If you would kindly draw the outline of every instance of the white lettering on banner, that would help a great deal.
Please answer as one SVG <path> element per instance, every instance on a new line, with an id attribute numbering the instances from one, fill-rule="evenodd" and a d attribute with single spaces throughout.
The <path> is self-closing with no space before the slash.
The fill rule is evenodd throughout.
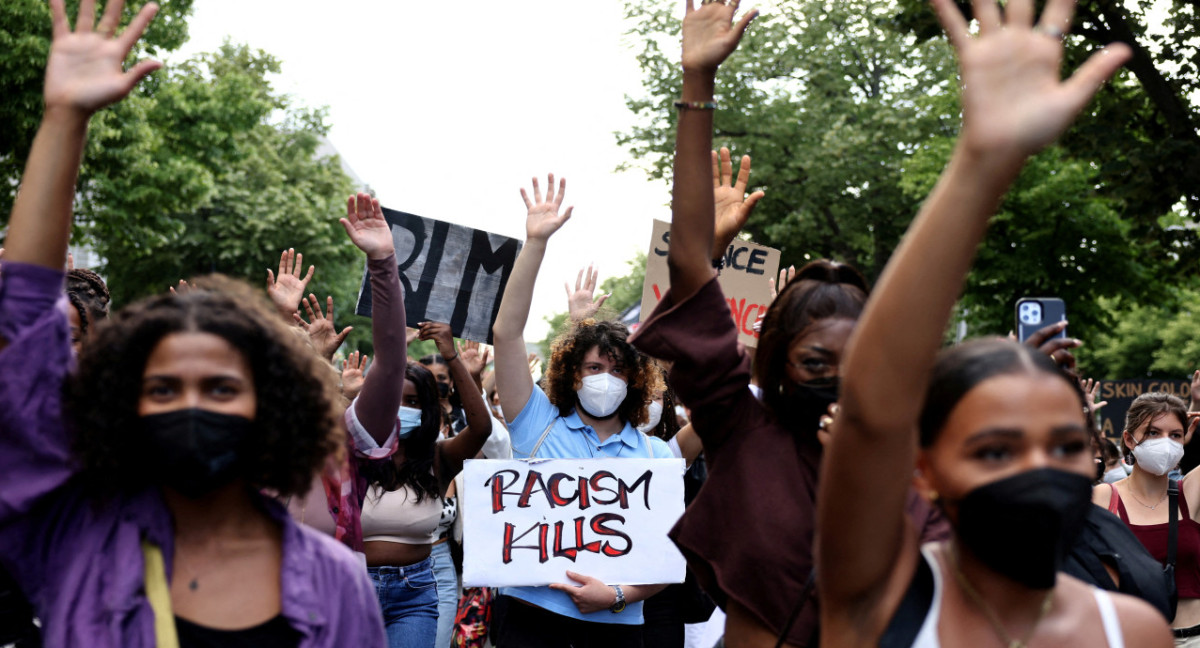
<path id="1" fill-rule="evenodd" d="M 684 511 L 683 488 L 684 462 L 680 459 L 607 459 L 471 460 L 464 463 L 464 482 L 460 510 L 464 525 L 464 586 L 533 586 L 553 583 L 576 584 L 565 575 L 568 570 L 592 576 L 606 583 L 651 584 L 683 582 L 686 561 L 666 534 Z"/>
<path id="2" fill-rule="evenodd" d="M 450 323 L 453 334 L 461 338 L 491 343 L 491 327 L 498 311 L 500 300 L 522 244 L 516 239 L 384 208 L 383 213 L 391 229 L 405 302 L 407 325 L 414 327 L 423 320 Z M 365 316 L 371 315 L 371 295 L 368 276 L 365 268 L 356 313 Z"/>

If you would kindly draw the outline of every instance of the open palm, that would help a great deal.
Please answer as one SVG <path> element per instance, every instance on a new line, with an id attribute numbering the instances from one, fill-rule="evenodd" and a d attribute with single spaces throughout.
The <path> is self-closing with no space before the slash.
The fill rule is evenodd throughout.
<path id="1" fill-rule="evenodd" d="M 369 259 L 384 259 L 394 253 L 394 244 L 390 228 L 383 214 L 379 201 L 366 193 L 360 193 L 347 199 L 347 216 L 339 220 L 354 244 L 366 253 Z"/>
<path id="2" fill-rule="evenodd" d="M 98 25 L 93 28 L 95 0 L 81 1 L 75 32 L 71 30 L 62 0 L 51 0 L 53 40 L 47 64 L 44 89 L 45 102 L 48 109 L 64 108 L 89 114 L 125 97 L 142 78 L 162 65 L 156 61 L 141 61 L 126 72 L 123 68 L 124 60 L 159 8 L 153 3 L 146 4 L 120 36 L 114 38 L 124 4 L 122 0 L 110 1 Z"/>
<path id="3" fill-rule="evenodd" d="M 553 174 L 548 174 L 547 194 L 543 197 L 537 177 L 532 180 L 534 196 L 532 201 L 523 187 L 520 191 L 527 208 L 527 238 L 531 240 L 546 240 L 558 230 L 572 215 L 573 207 L 568 207 L 563 214 L 559 214 L 565 193 L 565 179 L 561 179 L 556 193 L 554 182 L 555 178 Z"/>

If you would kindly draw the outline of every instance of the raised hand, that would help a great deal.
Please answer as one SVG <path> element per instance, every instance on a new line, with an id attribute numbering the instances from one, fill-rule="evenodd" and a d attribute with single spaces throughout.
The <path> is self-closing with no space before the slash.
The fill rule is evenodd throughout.
<path id="1" fill-rule="evenodd" d="M 367 254 L 368 259 L 385 259 L 394 253 L 394 244 L 390 228 L 383 214 L 379 201 L 366 193 L 359 193 L 347 200 L 347 216 L 339 220 L 354 244 Z"/>
<path id="2" fill-rule="evenodd" d="M 457 352 L 454 345 L 453 335 L 449 324 L 438 322 L 421 322 L 419 325 L 419 340 L 433 340 L 435 343 L 441 356 L 446 360 L 451 360 L 456 356 Z"/>
<path id="3" fill-rule="evenodd" d="M 569 206 L 563 214 L 559 213 L 565 194 L 565 179 L 560 180 L 556 193 L 553 174 L 548 174 L 547 191 L 544 200 L 537 177 L 532 178 L 534 197 L 531 201 L 525 189 L 521 188 L 521 195 L 527 207 L 527 239 L 546 241 L 571 217 L 574 208 Z"/>
<path id="4" fill-rule="evenodd" d="M 348 356 L 341 373 L 342 393 L 347 399 L 353 400 L 361 390 L 364 382 L 364 376 L 369 359 L 367 355 L 354 351 Z"/>
<path id="5" fill-rule="evenodd" d="M 569 320 L 576 322 L 593 317 L 611 294 L 603 294 L 593 300 L 593 295 L 597 284 L 598 272 L 591 264 L 585 269 L 580 269 L 573 292 L 568 282 L 563 284 L 567 294 L 569 310 Z"/>
<path id="6" fill-rule="evenodd" d="M 327 297 L 327 307 L 326 312 L 322 313 L 318 299 L 311 293 L 306 301 L 301 301 L 310 321 L 306 322 L 298 312 L 293 314 L 294 320 L 309 336 L 317 352 L 326 359 L 331 360 L 338 347 L 342 344 L 348 334 L 353 330 L 353 326 L 348 326 L 338 333 L 334 324 L 334 307 L 332 295 Z"/>
<path id="7" fill-rule="evenodd" d="M 1098 90 L 1131 55 L 1127 45 L 1116 43 L 1093 55 L 1066 81 L 1061 80 L 1062 35 L 1069 28 L 1074 11 L 1074 0 L 1049 0 L 1035 27 L 1033 0 L 1008 0 L 1003 15 L 994 0 L 973 0 L 972 5 L 980 26 L 977 38 L 970 35 L 967 22 L 952 0 L 933 0 L 934 8 L 960 60 L 964 122 L 960 144 L 969 152 L 1005 155 L 1007 164 L 1017 164 L 1052 141 L 1065 130 Z"/>
<path id="8" fill-rule="evenodd" d="M 720 1 L 703 0 L 698 8 L 693 6 L 693 0 L 685 0 L 686 13 L 682 24 L 683 44 L 682 62 L 685 72 L 692 71 L 712 73 L 736 48 L 749 24 L 758 14 L 757 9 L 749 10 L 735 25 L 732 21 L 741 1 L 733 0 L 728 4 Z"/>
<path id="9" fill-rule="evenodd" d="M 1100 400 L 1100 393 L 1101 385 L 1100 381 L 1089 378 L 1085 380 L 1080 379 L 1080 385 L 1082 389 L 1087 397 L 1086 401 L 1089 415 L 1094 415 L 1109 402 Z"/>
<path id="10" fill-rule="evenodd" d="M 192 287 L 186 280 L 180 279 L 177 286 L 178 290 L 177 291 L 175 286 L 169 286 L 169 290 L 172 295 L 182 295 L 186 294 L 192 290 Z"/>
<path id="11" fill-rule="evenodd" d="M 301 273 L 303 269 L 303 255 L 290 248 L 282 252 L 278 268 L 278 277 L 269 269 L 266 289 L 269 298 L 283 316 L 290 319 L 296 312 L 304 296 L 304 292 L 315 271 L 315 266 L 310 265 L 307 274 L 301 278 Z"/>
<path id="12" fill-rule="evenodd" d="M 420 336 L 420 330 L 416 328 L 406 327 L 406 346 L 410 346 L 413 342 L 417 341 Z"/>
<path id="13" fill-rule="evenodd" d="M 477 383 L 482 384 L 482 373 L 490 359 L 490 347 L 474 341 L 465 340 L 457 343 L 458 354 L 465 367 Z"/>
<path id="14" fill-rule="evenodd" d="M 1045 354 L 1061 367 L 1068 368 L 1075 368 L 1076 360 L 1071 350 L 1079 347 L 1083 344 L 1081 340 L 1070 338 L 1056 338 L 1052 337 L 1063 331 L 1067 325 L 1067 321 L 1060 321 L 1046 326 L 1033 333 L 1025 340 L 1024 344 Z"/>
<path id="15" fill-rule="evenodd" d="M 535 353 L 529 353 L 527 357 L 528 368 L 531 376 L 535 379 L 539 376 L 542 362 L 539 356 Z"/>
<path id="16" fill-rule="evenodd" d="M 125 97 L 144 77 L 163 65 L 157 61 L 141 61 L 126 71 L 122 68 L 126 58 L 158 10 L 158 4 L 148 3 L 143 7 L 120 36 L 115 37 L 124 5 L 123 0 L 109 0 L 98 24 L 94 26 L 95 14 L 95 0 L 81 0 L 75 31 L 71 30 L 64 6 L 64 0 L 50 0 L 53 37 L 45 75 L 44 94 L 47 113 L 58 110 L 65 110 L 86 116 Z"/>
<path id="17" fill-rule="evenodd" d="M 787 283 L 794 279 L 796 272 L 794 264 L 786 269 L 780 268 L 778 282 L 773 278 L 768 279 L 770 287 L 771 297 L 772 302 L 777 298 L 779 292 L 783 290 Z"/>
<path id="18" fill-rule="evenodd" d="M 728 148 L 722 147 L 719 152 L 713 151 L 712 162 L 715 214 L 713 259 L 724 257 L 729 245 L 744 226 L 757 203 L 764 195 L 763 191 L 757 191 L 747 196 L 746 191 L 750 175 L 751 161 L 749 156 L 742 156 L 739 162 L 739 168 L 735 183 L 733 177 L 731 156 Z"/>

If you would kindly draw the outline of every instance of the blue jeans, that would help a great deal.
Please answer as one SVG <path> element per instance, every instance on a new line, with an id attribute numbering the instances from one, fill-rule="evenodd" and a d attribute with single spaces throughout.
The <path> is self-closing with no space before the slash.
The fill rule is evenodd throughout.
<path id="1" fill-rule="evenodd" d="M 381 606 L 389 648 L 433 648 L 437 630 L 438 608 L 438 596 L 432 568 L 432 559 L 428 558 L 417 563 L 402 567 L 383 566 L 367 568 Z"/>
<path id="2" fill-rule="evenodd" d="M 432 547 L 431 557 L 438 595 L 438 616 L 435 648 L 449 648 L 458 606 L 458 588 L 457 575 L 450 550 L 449 542 L 443 542 Z"/>

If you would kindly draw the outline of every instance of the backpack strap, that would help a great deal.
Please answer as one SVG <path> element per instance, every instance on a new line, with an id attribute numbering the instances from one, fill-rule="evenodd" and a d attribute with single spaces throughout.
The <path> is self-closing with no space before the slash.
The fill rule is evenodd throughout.
<path id="1" fill-rule="evenodd" d="M 146 540 L 142 540 L 141 545 L 144 561 L 144 586 L 147 598 L 153 610 L 156 644 L 160 648 L 179 648 L 179 643 L 166 575 L 164 558 L 160 548 Z"/>
<path id="2" fill-rule="evenodd" d="M 1166 564 L 1171 567 L 1175 566 L 1176 562 L 1178 533 L 1179 483 L 1174 480 L 1169 480 L 1168 488 L 1169 520 L 1169 530 L 1167 556 Z"/>

